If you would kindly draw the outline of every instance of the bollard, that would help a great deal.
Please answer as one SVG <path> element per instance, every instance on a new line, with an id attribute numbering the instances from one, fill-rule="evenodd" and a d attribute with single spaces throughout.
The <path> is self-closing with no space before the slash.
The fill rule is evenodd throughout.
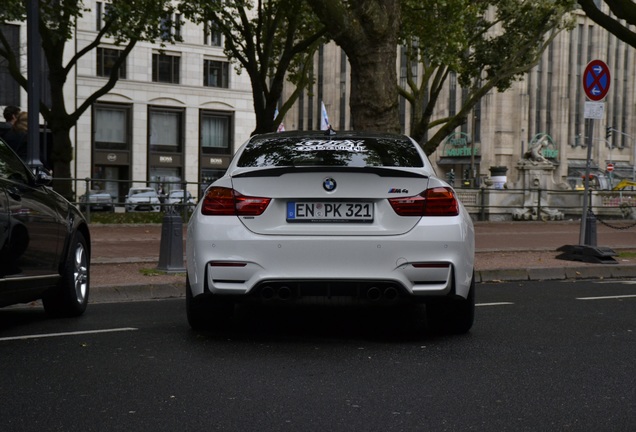
<path id="1" fill-rule="evenodd" d="M 584 244 L 588 246 L 597 246 L 597 238 L 596 219 L 593 212 L 588 211 L 586 218 L 586 223 L 584 235 Z"/>
<path id="2" fill-rule="evenodd" d="M 166 209 L 162 224 L 162 232 L 160 246 L 160 254 L 157 269 L 169 272 L 177 273 L 185 271 L 183 256 L 183 226 L 182 219 L 177 211 L 171 206 Z"/>

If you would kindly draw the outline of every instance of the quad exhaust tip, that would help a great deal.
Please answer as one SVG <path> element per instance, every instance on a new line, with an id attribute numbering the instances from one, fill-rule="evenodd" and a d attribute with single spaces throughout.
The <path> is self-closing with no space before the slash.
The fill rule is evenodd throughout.
<path id="1" fill-rule="evenodd" d="M 270 300 L 277 299 L 285 301 L 292 299 L 292 290 L 286 286 L 282 286 L 277 288 L 267 285 L 262 288 L 260 292 L 261 298 L 264 300 Z"/>

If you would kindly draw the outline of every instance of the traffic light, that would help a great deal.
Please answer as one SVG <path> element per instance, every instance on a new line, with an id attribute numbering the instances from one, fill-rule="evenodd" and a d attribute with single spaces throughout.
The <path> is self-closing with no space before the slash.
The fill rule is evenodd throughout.
<path id="1" fill-rule="evenodd" d="M 609 139 L 611 137 L 613 128 L 611 126 L 607 126 L 606 129 L 606 138 Z"/>
<path id="2" fill-rule="evenodd" d="M 454 185 L 455 175 L 454 171 L 452 168 L 451 171 L 447 173 L 448 182 L 451 186 Z"/>

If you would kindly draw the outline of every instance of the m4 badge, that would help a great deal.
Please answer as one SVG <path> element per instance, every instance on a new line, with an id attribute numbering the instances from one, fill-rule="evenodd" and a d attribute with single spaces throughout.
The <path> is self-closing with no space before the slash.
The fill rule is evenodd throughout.
<path id="1" fill-rule="evenodd" d="M 391 194 L 408 193 L 408 191 L 407 189 L 397 188 L 390 188 L 388 193 Z"/>

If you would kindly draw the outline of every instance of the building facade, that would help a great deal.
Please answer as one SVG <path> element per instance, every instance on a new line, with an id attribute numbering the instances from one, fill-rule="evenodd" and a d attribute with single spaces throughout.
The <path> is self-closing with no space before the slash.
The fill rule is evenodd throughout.
<path id="1" fill-rule="evenodd" d="M 161 49 L 159 44 L 138 43 L 129 56 L 116 87 L 84 113 L 73 130 L 74 160 L 72 170 L 76 179 L 92 178 L 90 187 L 105 190 L 122 203 L 129 186 L 149 185 L 169 191 L 186 182 L 193 195 L 200 196 L 200 188 L 223 174 L 235 149 L 249 137 L 255 125 L 250 81 L 246 74 L 238 75 L 223 53 L 221 36 L 206 31 L 206 27 L 183 20 L 178 30 L 184 41 Z M 572 30 L 560 33 L 543 55 L 540 63 L 505 92 L 490 91 L 474 108 L 467 122 L 447 138 L 430 157 L 440 175 L 446 175 L 457 186 L 480 186 L 485 177 L 504 177 L 512 185 L 517 178 L 516 164 L 531 146 L 543 142 L 543 155 L 555 164 L 555 181 L 575 186 L 585 168 L 588 143 L 592 143 L 591 169 L 600 177 L 607 176 L 607 165 L 612 162 L 614 178 L 634 178 L 636 153 L 635 90 L 636 63 L 633 48 L 617 39 L 589 20 L 581 12 L 575 12 L 576 24 Z M 335 130 L 350 129 L 349 105 L 350 69 L 345 53 L 333 43 L 320 47 L 315 58 L 313 88 L 304 92 L 282 121 L 286 130 L 320 129 L 322 103 Z M 104 84 L 120 47 L 106 41 L 81 60 L 65 90 L 68 107 L 79 107 L 93 92 Z M 582 75 L 587 64 L 594 59 L 604 60 L 611 71 L 611 88 L 604 102 L 603 119 L 586 119 Z M 100 1 L 85 2 L 90 9 L 78 22 L 75 35 L 65 55 L 69 57 L 92 42 L 100 29 L 105 3 Z M 438 106 L 436 116 L 443 117 L 458 111 L 466 94 L 451 74 Z M 0 66 L 0 106 L 12 104 L 26 106 L 27 96 Z M 1 25 L 10 27 L 11 43 L 23 51 L 26 46 L 26 26 L 22 23 Z M 409 134 L 409 105 L 400 99 L 400 115 L 403 132 Z M 399 55 L 396 64 L 399 78 L 403 76 L 406 60 Z M 76 187 L 77 195 L 84 192 L 81 182 Z"/>
<path id="2" fill-rule="evenodd" d="M 592 142 L 591 171 L 599 181 L 609 178 L 607 167 L 610 162 L 614 168 L 612 175 L 614 185 L 621 178 L 632 179 L 635 175 L 636 141 L 635 92 L 636 62 L 633 48 L 610 34 L 587 18 L 580 10 L 573 13 L 577 23 L 572 30 L 561 32 L 543 54 L 540 63 L 505 92 L 491 91 L 475 106 L 466 123 L 446 138 L 430 158 L 437 167 L 438 174 L 453 178 L 456 186 L 464 185 L 479 186 L 486 177 L 505 176 L 509 185 L 518 179 L 517 163 L 532 146 L 542 144 L 543 155 L 555 164 L 555 182 L 575 187 L 586 167 L 588 143 Z M 315 84 L 311 90 L 304 92 L 294 108 L 287 113 L 284 122 L 286 129 L 320 129 L 320 104 L 325 105 L 333 129 L 349 129 L 350 125 L 347 102 L 350 89 L 349 65 L 342 50 L 333 43 L 322 48 L 314 60 Z M 586 98 L 582 83 L 584 70 L 589 62 L 596 59 L 604 60 L 611 72 L 610 90 L 604 101 L 603 119 L 585 119 Z M 458 111 L 466 94 L 451 73 L 436 109 L 436 118 L 452 115 Z M 400 118 L 403 132 L 408 134 L 410 129 L 410 107 L 404 100 L 400 100 Z M 397 56 L 398 79 L 403 79 L 407 65 L 405 57 Z M 608 187 L 608 182 L 597 185 Z"/>
<path id="3" fill-rule="evenodd" d="M 206 27 L 180 19 L 178 30 L 183 41 L 160 49 L 160 44 L 138 42 L 128 57 L 115 87 L 82 115 L 73 131 L 74 157 L 72 171 L 77 179 L 92 178 L 90 187 L 107 191 L 119 202 L 123 202 L 129 186 L 148 185 L 165 190 L 180 189 L 185 181 L 193 195 L 200 196 L 200 191 L 196 184 L 207 184 L 223 174 L 236 147 L 249 138 L 255 124 L 250 81 L 246 74 L 237 75 L 223 52 L 221 35 L 207 32 Z M 66 102 L 71 109 L 77 107 L 106 82 L 121 47 L 107 40 L 80 60 L 71 81 L 65 88 Z M 66 56 L 72 55 L 93 42 L 102 24 L 106 2 L 85 2 L 89 9 L 77 23 L 74 39 L 68 43 Z M 0 101 L 0 105 L 13 104 L 26 107 L 27 95 L 14 84 L 9 86 L 16 95 Z M 19 23 L 12 26 L 11 34 L 15 34 L 15 43 L 22 51 L 26 45 L 26 25 Z M 76 187 L 77 196 L 84 192 L 85 186 L 81 181 Z M 3 82 L 13 81 L 4 74 Z"/>

